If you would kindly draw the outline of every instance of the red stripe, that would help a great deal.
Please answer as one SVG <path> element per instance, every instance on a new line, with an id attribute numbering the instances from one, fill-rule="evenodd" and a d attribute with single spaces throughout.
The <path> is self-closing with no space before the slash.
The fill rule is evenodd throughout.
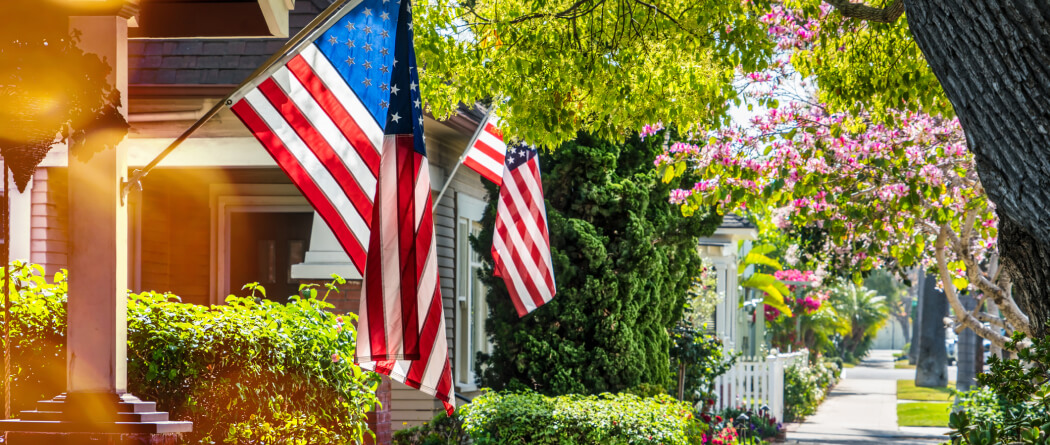
<path id="1" fill-rule="evenodd" d="M 365 282 L 364 288 L 368 318 L 368 340 L 370 344 L 370 358 L 380 360 L 389 358 L 385 326 L 386 322 L 384 309 L 386 304 L 383 289 L 383 257 L 382 240 L 384 233 L 395 228 L 387 226 L 382 217 L 383 209 L 390 204 L 382 201 L 383 192 L 386 188 L 394 185 L 396 178 L 387 178 L 380 175 L 376 190 L 376 199 L 371 220 L 378 222 L 372 229 L 369 242 L 368 259 L 363 275 Z M 389 153 L 388 156 L 392 156 L 396 153 Z M 389 371 L 384 374 L 389 376 Z"/>
<path id="2" fill-rule="evenodd" d="M 439 290 L 435 290 L 434 294 L 427 312 L 423 327 L 420 333 L 422 348 L 420 360 L 413 362 L 407 374 L 406 379 L 415 382 L 422 382 L 427 367 L 432 354 L 436 336 L 439 335 L 439 330 L 443 315 L 443 307 Z"/>
<path id="3" fill-rule="evenodd" d="M 474 147 L 477 151 L 481 153 L 485 156 L 492 159 L 501 165 L 505 163 L 505 153 L 501 153 L 497 150 L 486 144 L 479 139 L 475 142 Z M 471 153 L 472 156 L 476 153 Z"/>
<path id="4" fill-rule="evenodd" d="M 397 228 L 400 257 L 402 320 L 404 352 L 406 357 L 420 355 L 419 334 L 418 303 L 417 291 L 419 272 L 413 257 L 422 253 L 415 251 L 415 211 L 414 192 L 417 168 L 417 152 L 413 149 L 414 138 L 410 135 L 397 135 L 395 141 L 395 147 L 397 159 Z"/>
<path id="5" fill-rule="evenodd" d="M 535 185 L 540 194 L 540 198 L 539 202 L 541 206 L 544 205 L 542 197 L 544 196 L 541 174 L 539 168 L 538 160 L 535 158 L 526 163 L 535 181 Z M 545 212 L 541 212 L 539 220 L 541 223 L 540 230 L 544 238 L 545 243 L 549 246 L 549 236 L 546 224 Z M 538 207 L 538 211 L 543 209 L 542 207 Z"/>
<path id="6" fill-rule="evenodd" d="M 464 165 L 466 165 L 484 177 L 498 186 L 502 184 L 502 175 L 498 174 L 487 167 L 479 163 L 472 158 L 469 157 L 464 160 Z"/>
<path id="7" fill-rule="evenodd" d="M 332 119 L 350 143 L 358 152 L 374 176 L 378 176 L 380 160 L 380 155 L 377 149 L 361 129 L 356 120 L 343 106 L 335 96 L 324 84 L 301 55 L 298 55 L 287 63 L 287 67 L 299 80 L 323 109 Z M 367 118 L 371 120 L 371 116 L 361 116 L 362 119 Z"/>
<path id="8" fill-rule="evenodd" d="M 495 125 L 490 122 L 486 124 L 485 131 L 495 136 L 502 141 L 504 140 L 502 133 Z"/>
<path id="9" fill-rule="evenodd" d="M 333 177 L 339 185 L 367 226 L 371 229 L 372 199 L 360 186 L 353 174 L 349 170 L 327 141 L 306 118 L 295 104 L 271 77 L 257 87 L 291 126 Z"/>
<path id="10" fill-rule="evenodd" d="M 249 129 L 262 144 L 299 189 L 328 225 L 358 270 L 364 270 L 367 255 L 363 247 L 357 240 L 336 209 L 283 143 L 248 103 L 242 99 L 230 108 Z"/>

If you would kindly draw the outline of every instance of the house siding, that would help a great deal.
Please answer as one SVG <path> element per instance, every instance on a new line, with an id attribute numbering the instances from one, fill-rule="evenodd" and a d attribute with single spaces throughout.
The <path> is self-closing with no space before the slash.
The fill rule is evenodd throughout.
<path id="1" fill-rule="evenodd" d="M 67 230 L 68 212 L 68 176 L 65 168 L 41 168 L 35 172 L 31 200 L 31 235 L 30 256 L 31 262 L 43 266 L 47 275 L 54 275 L 57 271 L 68 268 L 68 234 Z"/>

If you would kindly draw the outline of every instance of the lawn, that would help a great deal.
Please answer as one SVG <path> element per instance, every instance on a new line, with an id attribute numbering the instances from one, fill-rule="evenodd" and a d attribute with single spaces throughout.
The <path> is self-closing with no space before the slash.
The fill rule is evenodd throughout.
<path id="1" fill-rule="evenodd" d="M 901 361 L 897 361 L 894 365 L 895 369 L 915 369 L 915 365 L 913 364 L 909 364 L 906 360 L 902 360 Z"/>
<path id="2" fill-rule="evenodd" d="M 955 382 L 949 382 L 949 387 L 930 388 L 916 387 L 914 380 L 897 380 L 897 400 L 904 400 L 929 401 L 945 402 L 950 400 L 951 394 L 951 387 L 955 386 Z"/>
<path id="3" fill-rule="evenodd" d="M 949 402 L 917 402 L 913 403 L 901 403 L 897 405 L 898 426 L 944 427 L 948 425 L 950 409 L 952 404 Z"/>

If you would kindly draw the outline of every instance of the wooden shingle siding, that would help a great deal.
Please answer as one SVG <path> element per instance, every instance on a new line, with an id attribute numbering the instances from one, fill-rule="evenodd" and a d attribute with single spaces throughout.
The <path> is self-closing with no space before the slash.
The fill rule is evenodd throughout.
<path id="1" fill-rule="evenodd" d="M 52 275 L 60 270 L 68 267 L 68 241 L 67 224 L 68 204 L 67 173 L 65 168 L 41 168 L 35 173 L 32 192 L 30 257 L 32 262 L 43 266 L 48 275 Z"/>

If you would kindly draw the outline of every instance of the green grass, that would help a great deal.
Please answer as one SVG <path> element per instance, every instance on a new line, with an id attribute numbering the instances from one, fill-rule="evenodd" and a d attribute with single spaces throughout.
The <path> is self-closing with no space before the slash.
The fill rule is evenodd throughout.
<path id="1" fill-rule="evenodd" d="M 895 369 L 915 369 L 915 365 L 913 364 L 908 364 L 907 360 L 902 360 L 904 361 L 899 361 L 895 362 L 895 366 L 894 364 Z"/>
<path id="2" fill-rule="evenodd" d="M 951 390 L 947 387 L 932 388 L 916 387 L 914 380 L 897 380 L 897 400 L 904 400 L 929 401 L 945 402 L 950 400 Z M 955 382 L 949 382 L 950 388 L 955 386 Z"/>
<path id="3" fill-rule="evenodd" d="M 855 368 L 856 365 L 851 363 L 845 363 L 843 364 L 844 368 Z"/>
<path id="4" fill-rule="evenodd" d="M 945 427 L 948 425 L 950 409 L 952 404 L 949 402 L 918 402 L 914 403 L 901 403 L 897 405 L 898 426 Z"/>

